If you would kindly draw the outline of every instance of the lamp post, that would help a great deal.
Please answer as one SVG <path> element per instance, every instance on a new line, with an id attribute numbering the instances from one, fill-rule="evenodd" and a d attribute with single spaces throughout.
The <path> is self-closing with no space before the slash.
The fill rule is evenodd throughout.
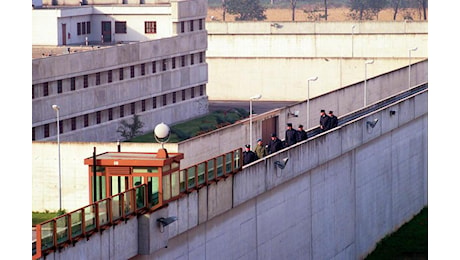
<path id="1" fill-rule="evenodd" d="M 310 81 L 316 81 L 318 78 L 318 76 L 313 77 L 309 78 L 308 77 L 307 84 L 307 125 L 306 129 L 308 130 L 309 128 L 309 124 L 310 108 L 310 102 L 309 100 L 310 96 L 309 92 L 310 86 Z"/>
<path id="2" fill-rule="evenodd" d="M 354 25 L 352 25 L 352 30 L 351 45 L 351 57 L 354 57 L 354 30 L 356 26 Z"/>
<path id="3" fill-rule="evenodd" d="M 412 87 L 411 86 L 411 52 L 413 51 L 417 51 L 418 47 L 416 47 L 408 50 L 409 52 L 409 60 L 408 75 L 408 88 Z"/>
<path id="4" fill-rule="evenodd" d="M 257 95 L 250 97 L 250 132 L 249 145 L 253 146 L 252 145 L 252 102 L 253 100 L 257 100 L 261 98 L 262 97 L 261 94 L 257 94 Z"/>
<path id="5" fill-rule="evenodd" d="M 54 104 L 55 105 L 52 105 L 53 110 L 55 110 L 57 115 L 57 135 L 58 153 L 58 163 L 59 181 L 59 211 L 63 210 L 62 209 L 61 182 L 61 169 L 60 142 L 60 121 L 59 116 L 60 108 L 59 106 Z"/>
<path id="6" fill-rule="evenodd" d="M 365 63 L 365 71 L 364 88 L 364 94 L 363 92 L 364 100 L 364 106 L 368 105 L 367 104 L 367 65 L 369 64 L 373 64 L 374 62 L 374 60 L 367 60 Z"/>

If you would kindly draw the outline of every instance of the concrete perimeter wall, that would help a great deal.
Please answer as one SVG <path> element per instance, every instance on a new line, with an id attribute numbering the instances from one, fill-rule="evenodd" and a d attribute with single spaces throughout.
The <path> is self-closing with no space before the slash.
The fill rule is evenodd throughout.
<path id="1" fill-rule="evenodd" d="M 120 224 L 73 246 L 47 256 L 51 259 L 88 259 L 97 257 L 114 259 L 322 259 L 362 259 L 373 249 L 379 240 L 405 223 L 427 205 L 428 153 L 428 92 L 426 91 L 360 118 L 246 166 L 237 174 L 194 192 L 149 215 L 144 215 Z M 177 216 L 178 220 L 166 227 L 161 234 L 156 221 L 159 217 Z M 290 159 L 285 169 L 279 169 L 273 163 L 287 157 Z M 373 128 L 367 128 L 366 122 L 379 119 L 378 124 Z M 138 243 L 136 256 L 134 241 Z M 396 111 L 395 115 L 389 114 L 390 110 Z"/>
<path id="2" fill-rule="evenodd" d="M 307 78 L 318 76 L 318 80 L 312 84 L 309 96 L 313 97 L 347 85 L 362 81 L 365 76 L 365 60 L 374 59 L 374 64 L 367 66 L 367 77 L 372 77 L 409 64 L 409 49 L 418 47 L 417 51 L 411 52 L 411 62 L 419 61 L 428 57 L 428 22 L 422 22 L 305 22 L 285 22 L 281 23 L 257 22 L 208 22 L 206 26 L 208 33 L 208 42 L 207 61 L 209 65 L 209 79 L 207 91 L 210 100 L 248 100 L 250 96 L 261 93 L 262 100 L 291 101 L 301 100 L 307 98 Z"/>
<path id="3" fill-rule="evenodd" d="M 170 203 L 168 207 L 140 219 L 139 227 L 140 237 L 149 237 L 149 239 L 139 239 L 140 254 L 150 254 L 134 257 L 138 259 L 361 259 L 371 251 L 379 240 L 409 220 L 427 204 L 427 159 L 428 117 L 427 113 L 428 93 L 424 92 L 405 101 L 390 106 L 379 111 L 287 149 L 245 167 L 243 171 L 226 180 L 199 190 L 180 200 Z M 176 215 L 179 219 L 164 229 L 168 236 L 159 242 L 156 218 Z M 274 166 L 274 162 L 286 157 L 291 158 L 283 170 Z M 380 119 L 375 128 L 367 128 L 365 123 L 376 118 Z M 397 111 L 392 117 L 389 110 Z"/>

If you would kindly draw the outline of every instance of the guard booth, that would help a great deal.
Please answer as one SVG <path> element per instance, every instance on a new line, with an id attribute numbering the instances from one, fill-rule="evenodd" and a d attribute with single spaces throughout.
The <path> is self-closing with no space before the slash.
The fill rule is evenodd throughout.
<path id="1" fill-rule="evenodd" d="M 183 153 L 168 153 L 165 148 L 159 149 L 158 153 L 120 152 L 108 152 L 96 155 L 95 149 L 92 157 L 84 159 L 84 164 L 89 166 L 89 199 L 90 204 L 103 199 L 108 198 L 143 184 L 147 187 L 147 199 L 151 210 L 161 207 L 164 201 L 169 200 L 176 190 L 179 191 L 180 160 L 184 158 Z M 143 198 L 143 194 L 136 194 L 136 199 Z"/>

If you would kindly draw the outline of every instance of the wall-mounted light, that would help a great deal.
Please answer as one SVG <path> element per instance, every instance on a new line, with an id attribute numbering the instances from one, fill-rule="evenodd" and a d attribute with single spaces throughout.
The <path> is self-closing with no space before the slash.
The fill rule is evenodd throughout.
<path id="1" fill-rule="evenodd" d="M 298 117 L 299 115 L 299 111 L 297 110 L 293 112 L 292 113 L 289 109 L 288 113 L 288 117 Z"/>
<path id="2" fill-rule="evenodd" d="M 275 160 L 274 165 L 281 169 L 284 169 L 287 164 L 287 163 L 289 159 L 288 157 L 287 157 L 283 159 L 281 163 L 280 161 L 276 161 Z"/>
<path id="3" fill-rule="evenodd" d="M 372 121 L 368 121 L 366 122 L 366 126 L 369 127 L 374 128 L 375 126 L 379 120 L 380 119 L 375 118 L 377 119 L 375 119 Z"/>
<path id="4" fill-rule="evenodd" d="M 392 116 L 396 114 L 396 111 L 395 110 L 391 110 L 389 111 L 390 115 L 391 116 Z"/>
<path id="5" fill-rule="evenodd" d="M 162 233 L 164 232 L 164 227 L 165 227 L 174 222 L 178 219 L 176 216 L 171 216 L 166 218 L 162 217 L 158 218 L 157 221 L 159 224 L 161 234 Z"/>

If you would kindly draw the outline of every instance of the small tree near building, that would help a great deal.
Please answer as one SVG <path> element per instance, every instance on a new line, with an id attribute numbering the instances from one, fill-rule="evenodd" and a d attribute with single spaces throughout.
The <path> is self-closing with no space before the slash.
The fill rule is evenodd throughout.
<path id="1" fill-rule="evenodd" d="M 144 125 L 144 123 L 140 121 L 138 115 L 134 114 L 133 117 L 133 122 L 129 124 L 126 120 L 122 120 L 120 123 L 122 124 L 118 127 L 117 131 L 124 139 L 128 140 L 134 138 L 134 137 L 142 134 L 144 132 L 140 130 Z"/>

